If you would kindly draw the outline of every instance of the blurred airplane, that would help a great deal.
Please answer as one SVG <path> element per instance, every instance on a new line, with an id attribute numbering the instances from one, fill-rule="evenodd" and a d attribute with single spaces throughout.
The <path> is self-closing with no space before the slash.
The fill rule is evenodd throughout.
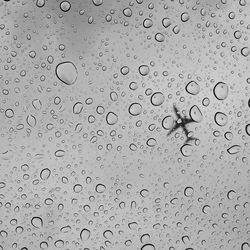
<path id="1" fill-rule="evenodd" d="M 185 142 L 185 144 L 189 142 L 190 141 L 197 139 L 197 138 L 191 136 L 190 138 L 189 134 L 189 130 L 188 132 L 186 125 L 190 123 L 195 122 L 195 121 L 191 119 L 186 117 L 187 116 L 181 117 L 181 116 L 179 111 L 175 105 L 173 106 L 174 110 L 174 111 L 177 117 L 177 120 L 175 120 L 174 125 L 170 131 L 169 131 L 167 135 L 169 135 L 173 133 L 175 131 L 180 127 L 182 128 L 187 138 Z"/>

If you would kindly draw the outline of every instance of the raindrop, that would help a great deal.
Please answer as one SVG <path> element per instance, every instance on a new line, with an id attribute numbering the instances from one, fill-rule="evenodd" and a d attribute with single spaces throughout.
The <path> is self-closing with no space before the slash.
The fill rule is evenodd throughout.
<path id="1" fill-rule="evenodd" d="M 153 26 L 153 23 L 151 19 L 148 18 L 144 19 L 143 24 L 143 25 L 145 28 L 149 28 Z"/>
<path id="2" fill-rule="evenodd" d="M 156 41 L 159 42 L 163 42 L 165 40 L 165 36 L 161 33 L 156 33 L 155 38 Z"/>
<path id="3" fill-rule="evenodd" d="M 63 157 L 65 155 L 65 151 L 63 150 L 58 150 L 55 152 L 55 156 L 58 157 Z"/>
<path id="4" fill-rule="evenodd" d="M 67 62 L 63 62 L 57 65 L 56 68 L 56 74 L 59 80 L 60 80 L 67 85 L 71 85 L 75 83 L 77 79 L 78 73 L 76 67 L 72 62 L 68 61 Z"/>
<path id="5" fill-rule="evenodd" d="M 150 70 L 149 68 L 150 67 L 146 65 L 143 65 L 139 66 L 139 73 L 143 76 L 144 76 L 148 75 Z"/>
<path id="6" fill-rule="evenodd" d="M 43 180 L 47 180 L 50 176 L 51 174 L 51 170 L 49 168 L 46 168 L 42 169 L 40 173 L 40 178 Z"/>
<path id="7" fill-rule="evenodd" d="M 103 0 L 92 0 L 92 1 L 95 6 L 99 6 L 103 4 Z"/>
<path id="8" fill-rule="evenodd" d="M 122 71 L 120 72 L 124 75 L 127 75 L 129 72 L 129 67 L 127 66 L 123 66 L 120 71 Z"/>
<path id="9" fill-rule="evenodd" d="M 181 15 L 181 21 L 183 22 L 187 22 L 190 18 L 189 14 L 187 12 L 183 12 Z"/>
<path id="10" fill-rule="evenodd" d="M 155 250 L 156 249 L 154 245 L 149 243 L 144 245 L 141 247 L 141 250 Z"/>
<path id="11" fill-rule="evenodd" d="M 28 115 L 26 119 L 27 124 L 31 127 L 35 127 L 37 122 L 36 121 L 36 117 L 32 115 Z"/>
<path id="12" fill-rule="evenodd" d="M 245 57 L 247 57 L 249 55 L 250 51 L 250 49 L 247 47 L 243 47 L 241 50 L 241 54 Z"/>
<path id="13" fill-rule="evenodd" d="M 166 28 L 168 28 L 171 24 L 171 22 L 169 18 L 163 18 L 162 21 L 162 25 Z"/>
<path id="14" fill-rule="evenodd" d="M 235 197 L 236 192 L 234 190 L 230 190 L 229 192 L 228 190 L 227 197 L 230 201 L 231 200 Z"/>
<path id="15" fill-rule="evenodd" d="M 33 217 L 31 220 L 31 224 L 36 228 L 42 228 L 43 224 L 43 222 L 42 218 L 38 217 Z"/>
<path id="16" fill-rule="evenodd" d="M 148 145 L 146 146 L 152 147 L 156 146 L 157 142 L 156 139 L 152 138 L 149 138 L 146 143 Z"/>
<path id="17" fill-rule="evenodd" d="M 36 6 L 41 8 L 42 7 L 45 5 L 45 0 L 37 0 L 36 2 Z"/>
<path id="18" fill-rule="evenodd" d="M 217 125 L 221 126 L 225 126 L 227 124 L 228 120 L 228 119 L 227 115 L 221 112 L 217 112 L 214 117 L 214 120 Z"/>
<path id="19" fill-rule="evenodd" d="M 73 188 L 73 190 L 75 193 L 79 193 L 83 190 L 83 186 L 80 184 L 75 184 Z"/>
<path id="20" fill-rule="evenodd" d="M 202 211 L 204 214 L 208 214 L 210 210 L 210 206 L 209 205 L 205 205 L 202 207 Z"/>
<path id="21" fill-rule="evenodd" d="M 155 92 L 151 97 L 151 104 L 155 106 L 159 106 L 164 103 L 165 98 L 162 92 Z"/>
<path id="22" fill-rule="evenodd" d="M 14 111 L 11 109 L 6 109 L 5 112 L 5 116 L 8 118 L 12 118 L 14 115 Z"/>
<path id="23" fill-rule="evenodd" d="M 231 146 L 231 147 L 227 149 L 227 152 L 230 154 L 236 154 L 240 152 L 241 148 L 239 145 L 235 145 Z"/>
<path id="24" fill-rule="evenodd" d="M 136 90 L 138 88 L 138 84 L 136 82 L 132 82 L 129 84 L 129 88 L 132 90 Z"/>
<path id="25" fill-rule="evenodd" d="M 116 124 L 118 120 L 118 116 L 113 112 L 109 112 L 106 116 L 106 121 L 108 125 L 112 125 Z"/>
<path id="26" fill-rule="evenodd" d="M 144 198 L 148 196 L 149 195 L 149 191 L 147 189 L 143 189 L 140 191 L 140 195 Z"/>
<path id="27" fill-rule="evenodd" d="M 184 144 L 181 148 L 180 150 L 183 156 L 185 157 L 189 157 L 192 153 L 192 145 L 188 144 Z"/>
<path id="28" fill-rule="evenodd" d="M 247 135 L 250 136 L 250 123 L 245 126 L 245 130 Z"/>
<path id="29" fill-rule="evenodd" d="M 134 116 L 136 116 L 140 115 L 142 111 L 142 107 L 141 104 L 137 103 L 132 103 L 129 108 L 129 113 Z"/>
<path id="30" fill-rule="evenodd" d="M 42 102 L 38 99 L 34 99 L 32 102 L 33 107 L 37 110 L 40 110 L 42 106 Z"/>
<path id="31" fill-rule="evenodd" d="M 70 10 L 71 6 L 71 4 L 67 1 L 62 1 L 60 4 L 60 9 L 64 12 L 66 12 Z"/>
<path id="32" fill-rule="evenodd" d="M 83 103 L 81 102 L 76 102 L 73 107 L 73 113 L 76 114 L 80 114 L 82 111 L 83 107 Z"/>
<path id="33" fill-rule="evenodd" d="M 185 89 L 189 94 L 193 95 L 197 95 L 200 91 L 200 86 L 196 83 L 198 82 L 192 81 L 191 81 L 186 85 Z"/>
<path id="34" fill-rule="evenodd" d="M 131 17 L 132 15 L 132 10 L 128 7 L 123 10 L 123 14 L 127 17 Z"/>
<path id="35" fill-rule="evenodd" d="M 242 242 L 241 249 L 242 250 L 250 250 L 250 244 L 246 242 L 244 242 L 243 244 Z"/>
<path id="36" fill-rule="evenodd" d="M 81 230 L 80 234 L 80 238 L 82 241 L 86 241 L 90 238 L 91 232 L 90 234 L 90 230 L 89 230 L 85 228 Z"/>
<path id="37" fill-rule="evenodd" d="M 194 191 L 195 190 L 191 187 L 186 187 L 184 190 L 184 195 L 187 197 L 189 197 L 193 195 Z"/>
<path id="38" fill-rule="evenodd" d="M 174 120 L 172 116 L 166 116 L 162 121 L 162 127 L 167 130 L 170 130 L 174 125 Z"/>
<path id="39" fill-rule="evenodd" d="M 97 184 L 99 185 L 96 185 L 95 189 L 97 193 L 101 193 L 105 192 L 106 188 L 106 186 L 102 184 Z"/>
<path id="40" fill-rule="evenodd" d="M 228 94 L 228 86 L 227 84 L 222 82 L 218 82 L 214 87 L 213 92 L 215 97 L 219 100 L 225 100 L 227 98 Z"/>
<path id="41" fill-rule="evenodd" d="M 199 108 L 195 105 L 193 106 L 192 106 L 189 112 L 189 114 L 192 120 L 196 122 L 201 122 L 203 118 L 203 116 Z"/>

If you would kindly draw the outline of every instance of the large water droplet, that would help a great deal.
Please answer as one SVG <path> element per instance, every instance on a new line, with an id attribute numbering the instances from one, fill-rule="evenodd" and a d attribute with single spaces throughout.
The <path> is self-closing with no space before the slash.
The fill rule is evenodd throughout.
<path id="1" fill-rule="evenodd" d="M 106 121 L 108 125 L 112 125 L 116 124 L 118 120 L 118 116 L 113 112 L 109 112 L 106 116 Z"/>
<path id="2" fill-rule="evenodd" d="M 56 74 L 59 80 L 60 80 L 67 85 L 71 85 L 75 83 L 77 79 L 78 74 L 76 66 L 71 62 L 69 61 L 65 62 L 63 62 L 57 65 L 56 68 Z"/>
<path id="3" fill-rule="evenodd" d="M 134 116 L 140 115 L 142 111 L 142 107 L 141 104 L 137 103 L 132 103 L 129 108 L 129 113 Z"/>
<path id="4" fill-rule="evenodd" d="M 156 106 L 160 106 L 164 102 L 165 98 L 163 94 L 164 93 L 159 92 L 155 92 L 151 97 L 151 101 L 152 105 Z"/>
<path id="5" fill-rule="evenodd" d="M 199 107 L 195 105 L 193 106 L 192 106 L 189 112 L 189 114 L 192 120 L 196 122 L 201 122 L 203 118 L 203 116 L 199 108 L 197 108 Z"/>
<path id="6" fill-rule="evenodd" d="M 181 148 L 180 150 L 183 156 L 185 157 L 189 157 L 192 153 L 192 145 L 188 144 L 184 144 Z"/>
<path id="7" fill-rule="evenodd" d="M 185 89 L 189 94 L 193 95 L 197 95 L 200 91 L 200 86 L 196 83 L 198 82 L 192 81 L 191 81 L 186 85 Z"/>
<path id="8" fill-rule="evenodd" d="M 228 119 L 227 115 L 221 112 L 217 112 L 214 117 L 214 120 L 217 125 L 221 126 L 225 126 L 227 124 L 228 120 Z"/>
<path id="9" fill-rule="evenodd" d="M 213 92 L 215 97 L 219 100 L 225 100 L 227 98 L 228 94 L 228 86 L 227 84 L 222 82 L 218 82 L 214 87 Z"/>
<path id="10" fill-rule="evenodd" d="M 227 152 L 230 154 L 236 154 L 240 152 L 241 148 L 239 145 L 235 145 L 231 146 L 231 147 L 227 149 Z"/>
<path id="11" fill-rule="evenodd" d="M 166 116 L 162 121 L 162 127 L 167 130 L 170 130 L 174 125 L 174 120 L 172 116 Z"/>
<path id="12" fill-rule="evenodd" d="M 33 217 L 31 220 L 31 224 L 36 228 L 41 228 L 43 226 L 43 222 L 42 218 L 38 217 Z"/>

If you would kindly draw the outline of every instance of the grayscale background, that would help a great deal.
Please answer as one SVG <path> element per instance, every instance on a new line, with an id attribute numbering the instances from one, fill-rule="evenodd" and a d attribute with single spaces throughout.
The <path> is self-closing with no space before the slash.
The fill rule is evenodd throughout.
<path id="1" fill-rule="evenodd" d="M 58 250 L 250 250 L 250 7 L 250 0 L 59 0 L 0 0 L 0 250 Z"/>

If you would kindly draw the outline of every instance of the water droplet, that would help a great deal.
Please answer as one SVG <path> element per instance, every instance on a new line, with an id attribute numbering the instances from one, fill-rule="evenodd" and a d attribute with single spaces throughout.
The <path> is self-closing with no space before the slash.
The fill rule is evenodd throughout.
<path id="1" fill-rule="evenodd" d="M 228 119 L 227 115 L 221 112 L 217 112 L 214 117 L 214 120 L 217 125 L 221 126 L 225 126 L 227 124 L 228 120 Z"/>
<path id="2" fill-rule="evenodd" d="M 247 47 L 243 47 L 241 50 L 241 54 L 245 57 L 247 57 L 249 55 L 250 51 L 250 49 Z"/>
<path id="3" fill-rule="evenodd" d="M 242 242 L 241 249 L 242 250 L 250 250 L 250 244 L 248 242 L 244 242 L 243 244 Z"/>
<path id="4" fill-rule="evenodd" d="M 199 108 L 195 105 L 193 106 L 192 106 L 189 112 L 189 114 L 192 120 L 196 122 L 201 122 L 203 118 L 203 116 Z"/>
<path id="5" fill-rule="evenodd" d="M 67 85 L 71 85 L 75 83 L 77 79 L 78 74 L 76 66 L 71 62 L 67 61 L 69 62 L 65 62 L 59 63 L 56 67 L 56 74 L 59 80 L 60 80 Z"/>
<path id="6" fill-rule="evenodd" d="M 215 97 L 219 100 L 225 100 L 227 98 L 228 94 L 228 86 L 227 84 L 222 82 L 218 82 L 214 87 L 213 92 Z"/>
<path id="7" fill-rule="evenodd" d="M 12 118 L 14 115 L 14 111 L 11 109 L 6 109 L 5 112 L 5 116 L 8 118 Z"/>
<path id="8" fill-rule="evenodd" d="M 140 115 L 142 111 L 142 107 L 141 104 L 137 103 L 132 103 L 129 108 L 129 113 L 134 116 L 136 116 Z"/>
<path id="9" fill-rule="evenodd" d="M 202 211 L 204 214 L 208 214 L 210 210 L 210 206 L 209 205 L 205 205 L 202 207 Z"/>
<path id="10" fill-rule="evenodd" d="M 103 4 L 103 0 L 92 0 L 92 1 L 95 6 L 99 6 Z"/>
<path id="11" fill-rule="evenodd" d="M 153 26 L 153 23 L 151 19 L 148 18 L 144 19 L 143 24 L 143 25 L 145 28 L 149 28 Z"/>
<path id="12" fill-rule="evenodd" d="M 187 12 L 183 12 L 181 15 L 181 21 L 183 22 L 187 22 L 190 18 L 189 14 Z"/>
<path id="13" fill-rule="evenodd" d="M 33 107 L 37 110 L 40 110 L 42 106 L 42 102 L 38 99 L 34 99 L 32 102 Z"/>
<path id="14" fill-rule="evenodd" d="M 63 157 L 65 155 L 65 151 L 63 150 L 58 150 L 55 152 L 55 156 L 58 157 Z"/>
<path id="15" fill-rule="evenodd" d="M 163 42 L 165 40 L 165 36 L 161 33 L 156 33 L 155 38 L 156 41 L 159 42 Z"/>
<path id="16" fill-rule="evenodd" d="M 150 147 L 154 147 L 157 143 L 156 139 L 152 138 L 149 138 L 146 143 L 148 147 L 149 146 Z"/>
<path id="17" fill-rule="evenodd" d="M 42 7 L 45 5 L 45 0 L 37 0 L 36 2 L 36 6 L 41 8 Z"/>
<path id="18" fill-rule="evenodd" d="M 142 189 L 140 192 L 140 195 L 144 198 L 148 197 L 149 193 L 150 192 L 146 189 Z"/>
<path id="19" fill-rule="evenodd" d="M 184 190 L 184 195 L 187 197 L 189 197 L 193 195 L 194 191 L 195 190 L 191 187 L 186 187 Z"/>
<path id="20" fill-rule="evenodd" d="M 101 193 L 105 192 L 106 188 L 106 186 L 102 184 L 97 184 L 99 185 L 96 185 L 95 189 L 97 193 Z"/>
<path id="21" fill-rule="evenodd" d="M 154 245 L 149 243 L 144 245 L 141 247 L 141 250 L 155 250 L 156 249 Z"/>
<path id="22" fill-rule="evenodd" d="M 128 7 L 123 10 L 123 14 L 127 17 L 131 17 L 132 15 L 132 10 Z"/>
<path id="23" fill-rule="evenodd" d="M 83 190 L 83 186 L 80 184 L 75 184 L 73 188 L 73 190 L 75 193 L 79 193 Z"/>
<path id="24" fill-rule="evenodd" d="M 236 192 L 234 190 L 230 190 L 229 192 L 228 190 L 227 197 L 230 201 L 231 200 L 235 197 Z"/>
<path id="25" fill-rule="evenodd" d="M 192 145 L 188 144 L 184 144 L 181 148 L 180 150 L 183 156 L 185 157 L 189 157 L 192 153 Z"/>
<path id="26" fill-rule="evenodd" d="M 43 222 L 42 218 L 38 217 L 33 217 L 31 220 L 31 224 L 36 228 L 42 228 L 43 224 Z"/>
<path id="27" fill-rule="evenodd" d="M 109 112 L 106 116 L 106 121 L 108 125 L 113 125 L 117 123 L 118 121 L 118 116 L 113 112 Z"/>
<path id="28" fill-rule="evenodd" d="M 28 115 L 26 119 L 27 124 L 31 127 L 35 127 L 37 122 L 36 119 L 36 117 L 32 115 Z"/>
<path id="29" fill-rule="evenodd" d="M 231 147 L 227 149 L 227 152 L 230 154 L 236 154 L 240 152 L 241 148 L 239 145 L 235 145 L 231 146 Z"/>
<path id="30" fill-rule="evenodd" d="M 129 67 L 127 66 L 123 66 L 120 71 L 122 71 L 120 72 L 124 75 L 127 75 L 129 72 Z"/>
<path id="31" fill-rule="evenodd" d="M 40 178 L 43 180 L 47 180 L 50 176 L 51 174 L 51 170 L 49 168 L 46 168 L 42 169 L 40 173 Z"/>
<path id="32" fill-rule="evenodd" d="M 60 4 L 60 9 L 64 12 L 66 12 L 70 10 L 71 6 L 71 4 L 67 1 L 62 1 Z"/>
<path id="33" fill-rule="evenodd" d="M 149 66 L 145 65 L 141 65 L 139 68 L 139 73 L 143 76 L 144 76 L 148 75 L 150 71 Z"/>
<path id="34" fill-rule="evenodd" d="M 129 84 L 129 88 L 132 90 L 136 90 L 138 88 L 138 84 L 136 82 L 132 82 Z"/>
<path id="35" fill-rule="evenodd" d="M 82 111 L 83 107 L 83 103 L 81 102 L 76 102 L 73 107 L 73 113 L 76 114 L 80 114 Z"/>
<path id="36" fill-rule="evenodd" d="M 166 28 L 168 28 L 171 24 L 171 22 L 169 18 L 163 18 L 162 21 L 162 25 Z"/>
<path id="37" fill-rule="evenodd" d="M 159 92 L 155 92 L 151 97 L 151 104 L 155 106 L 160 106 L 165 101 L 165 97 L 164 97 L 163 93 Z"/>
<path id="38" fill-rule="evenodd" d="M 250 136 L 250 123 L 245 126 L 245 130 L 247 135 Z"/>
<path id="39" fill-rule="evenodd" d="M 170 130 L 174 125 L 174 120 L 172 116 L 166 116 L 162 121 L 162 127 L 167 130 Z"/>
<path id="40" fill-rule="evenodd" d="M 90 237 L 91 233 L 90 230 L 89 230 L 86 228 L 85 228 L 81 230 L 80 235 L 80 239 L 83 241 L 87 241 Z"/>
<path id="41" fill-rule="evenodd" d="M 200 86 L 196 83 L 198 82 L 192 81 L 191 81 L 186 85 L 185 89 L 189 94 L 193 95 L 197 95 L 200 91 Z"/>

